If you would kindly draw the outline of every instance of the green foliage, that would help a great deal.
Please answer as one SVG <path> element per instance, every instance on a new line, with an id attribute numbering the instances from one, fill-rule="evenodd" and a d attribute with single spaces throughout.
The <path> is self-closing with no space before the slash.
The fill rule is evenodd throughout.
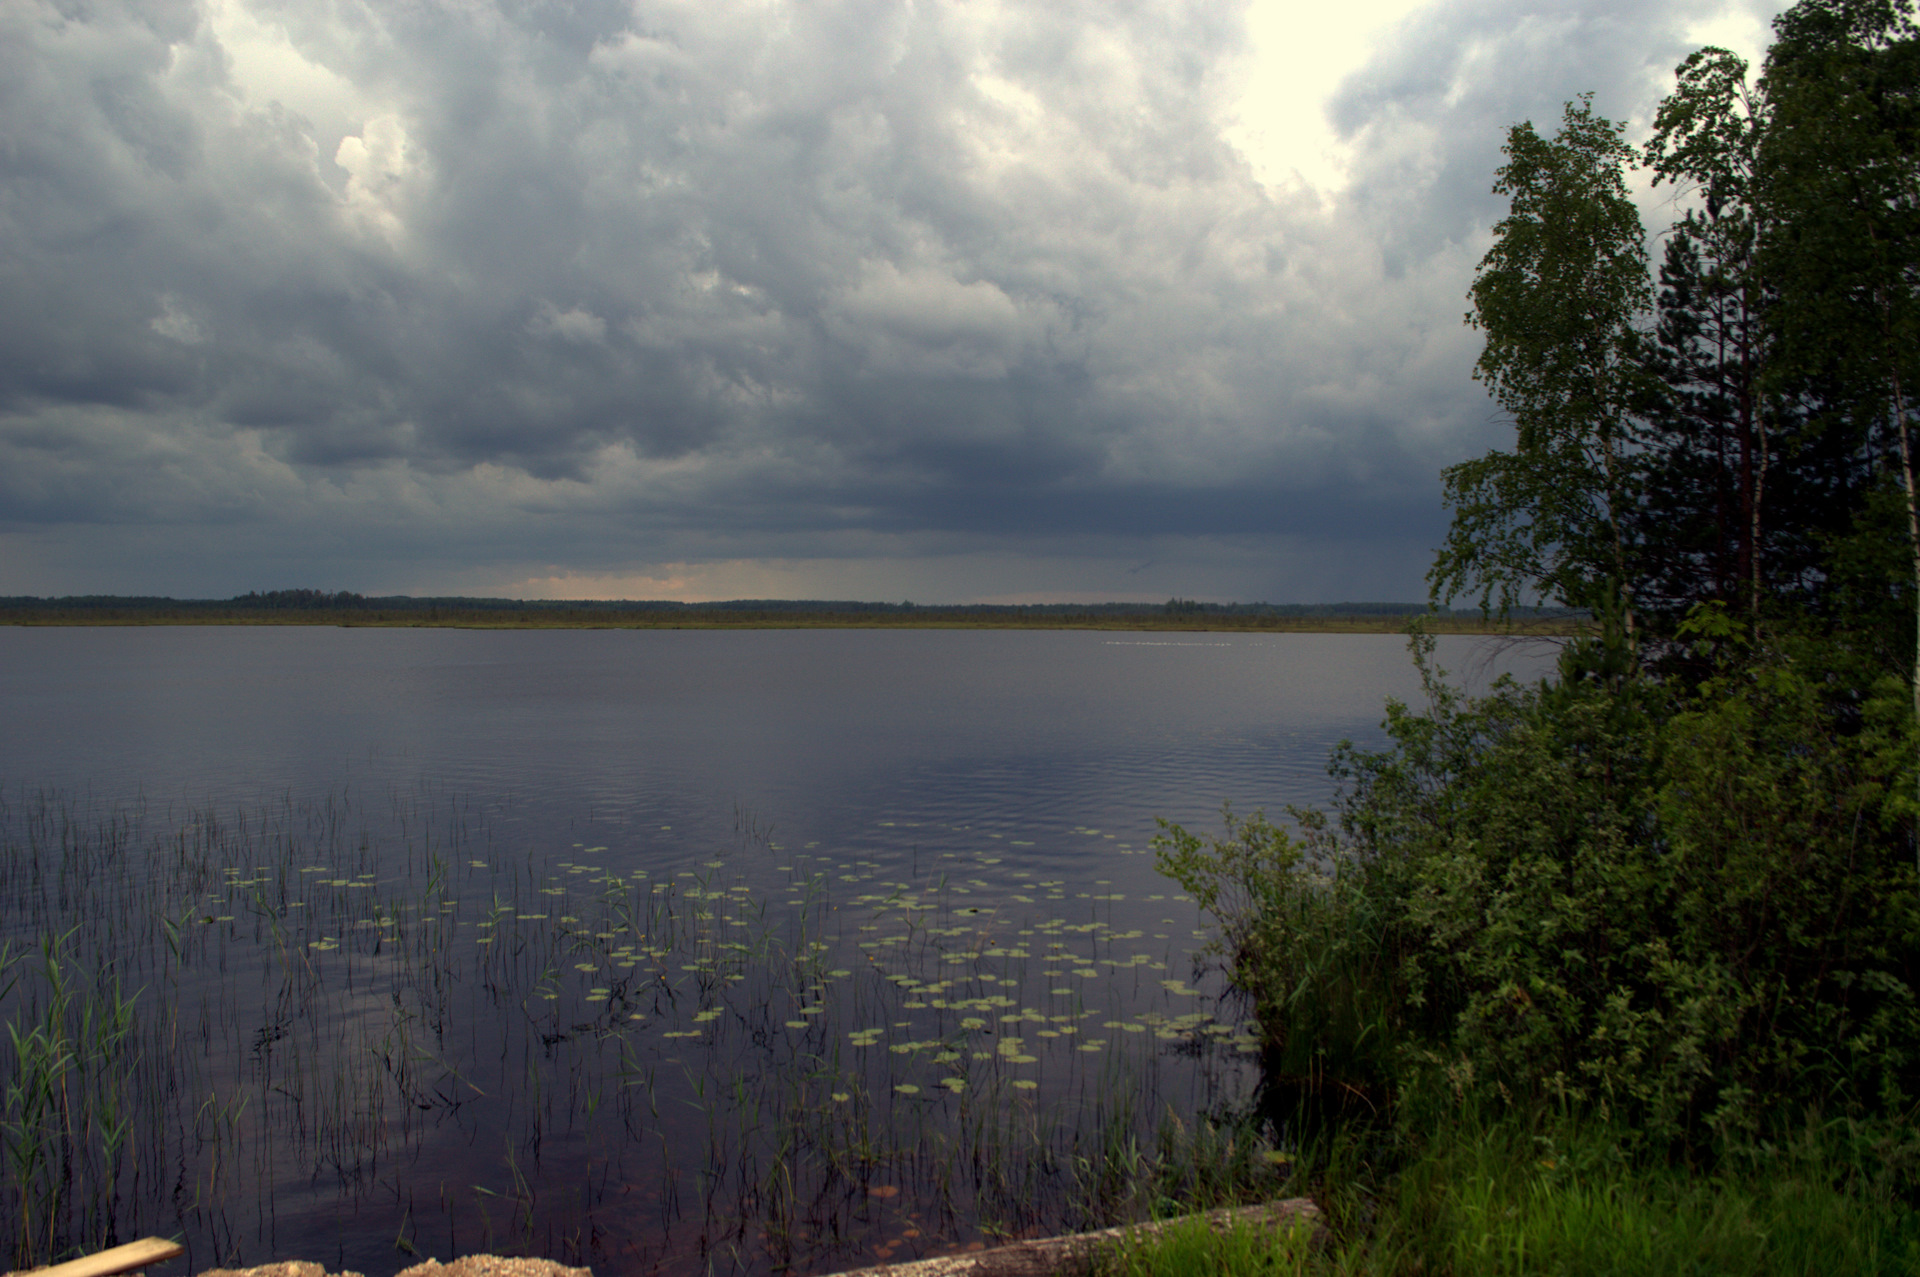
<path id="1" fill-rule="evenodd" d="M 1158 869 L 1179 883 L 1221 925 L 1220 943 L 1231 963 L 1235 985 L 1256 994 L 1267 1043 L 1263 1063 L 1269 1080 L 1337 1104 L 1349 1099 L 1367 1100 L 1379 1093 L 1392 1068 L 1392 1023 L 1400 998 L 1386 959 L 1377 894 L 1363 889 L 1364 867 L 1328 837 L 1324 820 L 1313 813 L 1293 812 L 1309 832 L 1300 841 L 1259 813 L 1243 820 L 1227 810 L 1224 836 L 1203 838 L 1166 821 L 1156 841 Z"/>
<path id="2" fill-rule="evenodd" d="M 1624 1157 L 1622 1131 L 1601 1122 L 1486 1121 L 1471 1112 L 1436 1130 L 1391 1185 L 1387 1204 L 1351 1271 L 1448 1273 L 1484 1277 L 1721 1274 L 1877 1274 L 1915 1271 L 1920 1262 L 1920 1213 L 1902 1199 L 1873 1148 L 1853 1144 L 1845 1130 L 1800 1131 L 1765 1162 L 1717 1173 Z"/>
<path id="3" fill-rule="evenodd" d="M 1445 472 L 1453 524 L 1428 579 L 1436 602 L 1467 594 L 1489 609 L 1545 597 L 1615 615 L 1629 635 L 1654 640 L 1653 657 L 1670 657 L 1674 626 L 1694 602 L 1723 601 L 1755 622 L 1797 611 L 1834 619 L 1843 607 L 1890 595 L 1904 605 L 1902 663 L 1913 662 L 1920 542 L 1911 421 L 1920 354 L 1920 49 L 1910 0 L 1803 0 L 1775 21 L 1777 37 L 1758 83 L 1728 50 L 1707 47 L 1683 61 L 1640 158 L 1684 205 L 1669 234 L 1655 294 L 1624 174 L 1633 161 L 1615 126 L 1578 101 L 1551 142 L 1516 124 L 1493 190 L 1512 200 L 1473 284 L 1470 322 L 1487 335 L 1476 373 L 1515 423 L 1515 443 Z M 1902 562 L 1865 594 L 1836 580 L 1858 541 L 1891 534 L 1906 542 Z M 1904 528 L 1867 516 L 1890 479 L 1905 497 Z"/>
<path id="4" fill-rule="evenodd" d="M 1920 663 L 1920 516 L 1910 424 L 1920 349 L 1920 47 L 1909 0 L 1803 0 L 1783 16 L 1759 84 L 1730 52 L 1706 48 L 1684 62 L 1643 156 L 1656 175 L 1697 199 L 1668 240 L 1657 299 L 1650 294 L 1618 127 L 1574 103 L 1552 142 L 1516 125 L 1495 190 L 1513 201 L 1474 283 L 1472 322 L 1488 339 L 1476 373 L 1515 420 L 1516 444 L 1445 472 L 1453 525 L 1429 577 L 1436 601 L 1473 593 L 1488 610 L 1542 597 L 1591 609 L 1597 633 L 1565 647 L 1557 677 L 1464 697 L 1433 667 L 1431 639 L 1414 639 L 1427 704 L 1387 707 L 1388 748 L 1335 752 L 1342 793 L 1331 816 L 1291 811 L 1297 831 L 1227 813 L 1225 835 L 1204 839 L 1168 825 L 1160 862 L 1217 920 L 1235 979 L 1257 1002 L 1270 1080 L 1312 1110 L 1355 1095 L 1392 1122 L 1335 1128 L 1326 1188 L 1351 1244 L 1307 1271 L 1462 1273 L 1920 1272 L 1920 1138 Z"/>
<path id="5" fill-rule="evenodd" d="M 1313 1236 L 1309 1227 L 1285 1229 L 1242 1223 L 1228 1229 L 1216 1229 L 1203 1216 L 1176 1221 L 1151 1234 L 1137 1234 L 1122 1241 L 1089 1265 L 1096 1277 L 1281 1277 L 1318 1271 L 1311 1246 Z"/>
<path id="6" fill-rule="evenodd" d="M 1748 614 L 1758 611 L 1765 591 L 1796 580 L 1812 560 L 1800 531 L 1811 513 L 1848 505 L 1832 500 L 1831 484 L 1809 493 L 1804 440 L 1797 440 L 1792 407 L 1764 385 L 1776 344 L 1768 331 L 1770 292 L 1757 253 L 1771 226 L 1771 211 L 1756 176 L 1756 151 L 1770 120 L 1768 99 L 1748 88 L 1746 63 L 1726 50 L 1707 47 L 1678 66 L 1676 89 L 1661 104 L 1643 158 L 1656 186 L 1666 182 L 1701 198 L 1667 236 L 1654 329 L 1643 349 L 1645 398 L 1634 406 L 1644 425 L 1636 467 L 1644 479 L 1639 503 L 1627 516 L 1634 561 L 1635 595 L 1661 632 L 1692 603 L 1707 597 L 1738 604 Z"/>
<path id="7" fill-rule="evenodd" d="M 1593 608 L 1600 636 L 1567 647 L 1558 679 L 1466 700 L 1447 687 L 1418 643 L 1427 707 L 1389 706 L 1390 749 L 1335 756 L 1345 788 L 1334 823 L 1305 819 L 1300 844 L 1256 817 L 1206 848 L 1170 831 L 1165 866 L 1223 918 L 1238 977 L 1255 995 L 1283 1073 L 1314 1057 L 1397 1094 L 1576 1109 L 1626 1122 L 1653 1147 L 1730 1151 L 1763 1142 L 1780 1114 L 1824 1111 L 1899 1121 L 1920 1101 L 1920 897 L 1914 836 L 1919 682 L 1900 666 L 1920 545 L 1905 408 L 1920 317 L 1920 49 L 1905 0 L 1805 0 L 1783 16 L 1759 86 L 1727 51 L 1707 48 L 1684 62 L 1645 153 L 1657 176 L 1702 196 L 1669 245 L 1653 332 L 1641 232 L 1626 192 L 1620 127 L 1573 103 L 1552 142 L 1516 125 L 1494 189 L 1512 200 L 1473 286 L 1473 322 L 1488 339 L 1476 372 L 1515 419 L 1516 445 L 1446 472 L 1454 525 L 1430 575 L 1436 599 L 1476 590 L 1484 606 L 1538 595 Z M 1635 626 L 1639 600 L 1652 604 L 1653 633 Z"/>
<path id="8" fill-rule="evenodd" d="M 1621 139 L 1622 126 L 1594 114 L 1585 98 L 1567 107 L 1560 133 L 1549 142 L 1524 123 L 1510 130 L 1494 192 L 1511 196 L 1511 208 L 1476 276 L 1468 321 L 1488 335 L 1475 373 L 1516 421 L 1516 447 L 1449 468 L 1444 475 L 1454 524 L 1430 575 L 1434 596 L 1444 601 L 1466 592 L 1504 613 L 1536 596 L 1577 607 L 1601 606 L 1622 584 L 1625 566 L 1620 521 L 1631 487 L 1623 449 L 1637 377 L 1635 320 L 1650 302 L 1643 230 L 1623 177 L 1630 152 Z"/>
<path id="9" fill-rule="evenodd" d="M 1736 218 L 1755 214 L 1755 155 L 1765 114 L 1765 100 L 1756 101 L 1747 84 L 1747 63 L 1726 49 L 1708 46 L 1687 57 L 1676 69 L 1676 88 L 1657 108 L 1653 136 L 1647 144 L 1643 161 L 1655 171 L 1655 185 L 1665 182 L 1688 182 L 1705 191 L 1710 207 L 1708 218 L 1718 223 L 1723 208 Z"/>
<path id="10" fill-rule="evenodd" d="M 1896 395 L 1910 396 L 1915 368 L 1914 339 L 1920 328 L 1920 154 L 1920 43 L 1916 43 L 1910 4 L 1868 0 L 1831 0 L 1798 5 L 1778 22 L 1780 38 L 1770 52 L 1763 81 L 1771 116 L 1757 149 L 1757 172 L 1775 215 L 1761 248 L 1770 279 L 1779 292 L 1775 324 L 1784 347 L 1780 380 L 1799 382 L 1825 373 L 1839 377 L 1831 408 L 1838 414 L 1865 414 L 1892 426 Z"/>
<path id="11" fill-rule="evenodd" d="M 43 936 L 38 983 L 46 998 L 6 1025 L 9 1039 L 0 1073 L 0 1201 L 11 1218 L 11 1258 L 25 1266 L 50 1263 L 72 1248 L 111 1244 L 112 1211 L 131 1150 L 132 1080 L 138 1062 L 131 1048 L 136 995 L 124 995 L 117 977 L 108 969 L 91 975 L 79 969 L 69 950 L 71 934 Z M 0 945 L 1 997 L 19 980 L 15 965 L 23 960 Z"/>
<path id="12" fill-rule="evenodd" d="M 1702 610 L 1686 633 L 1726 673 L 1683 695 L 1643 677 L 1613 682 L 1573 676 L 1527 688 L 1503 681 L 1478 700 L 1460 697 L 1430 664 L 1430 639 L 1415 645 L 1430 701 L 1424 711 L 1389 706 L 1387 751 L 1342 750 L 1334 769 L 1347 782 L 1335 825 L 1309 817 L 1299 841 L 1260 818 L 1229 821 L 1226 836 L 1205 842 L 1174 826 L 1161 839 L 1161 864 L 1220 921 L 1237 979 L 1256 996 L 1278 1074 L 1360 1089 L 1515 1104 L 1522 1109 L 1574 1105 L 1629 1124 L 1654 1146 L 1740 1148 L 1765 1140 L 1782 1113 L 1820 1111 L 1902 1118 L 1920 1098 L 1920 885 L 1911 849 L 1913 726 L 1898 682 L 1884 677 L 1865 697 L 1834 699 L 1819 648 L 1756 650 L 1722 611 Z M 1591 644 L 1569 651 L 1568 670 L 1591 658 Z"/>
<path id="13" fill-rule="evenodd" d="M 1778 294 L 1776 328 L 1781 352 L 1776 381 L 1796 391 L 1820 389 L 1818 423 L 1826 430 L 1847 430 L 1863 439 L 1876 473 L 1895 472 L 1905 501 L 1906 571 L 1892 576 L 1893 594 L 1905 596 L 1908 627 L 1920 602 L 1920 506 L 1911 425 L 1920 370 L 1920 265 L 1920 50 L 1910 0 L 1805 0 L 1775 22 L 1779 37 L 1768 58 L 1764 82 L 1775 116 L 1758 152 L 1759 170 L 1780 215 L 1778 229 L 1763 242 L 1763 258 Z M 1907 647 L 1915 712 L 1920 709 L 1920 627 L 1913 627 Z M 1870 501 L 1883 489 L 1870 483 L 1861 492 Z"/>
<path id="14" fill-rule="evenodd" d="M 1920 1272 L 1920 1212 L 1899 1187 L 1914 1151 L 1840 1122 L 1800 1128 L 1759 1156 L 1711 1171 L 1629 1156 L 1630 1132 L 1589 1118 L 1492 1118 L 1470 1106 L 1411 1133 L 1412 1148 L 1390 1172 L 1369 1164 L 1348 1134 L 1327 1142 L 1323 1178 L 1312 1191 L 1331 1219 L 1331 1238 L 1242 1226 L 1220 1234 L 1196 1218 L 1119 1245 L 1092 1266 L 1103 1277 L 1171 1277 L 1193 1273 L 1234 1277 L 1287 1274 L 1303 1277 L 1507 1277 L 1717 1277 L 1721 1274 L 1844 1277 Z"/>

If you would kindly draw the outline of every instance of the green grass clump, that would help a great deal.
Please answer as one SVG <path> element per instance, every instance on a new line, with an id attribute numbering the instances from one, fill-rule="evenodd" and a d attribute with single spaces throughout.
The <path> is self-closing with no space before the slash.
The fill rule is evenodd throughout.
<path id="1" fill-rule="evenodd" d="M 1196 1216 L 1177 1221 L 1156 1232 L 1134 1233 L 1095 1259 L 1091 1267 L 1096 1277 L 1255 1277 L 1286 1277 L 1323 1271 L 1322 1262 L 1314 1252 L 1310 1225 L 1288 1227 L 1238 1221 L 1229 1228 L 1216 1228 L 1205 1216 Z"/>
<path id="2" fill-rule="evenodd" d="M 1490 1123 L 1469 1115 L 1430 1130 L 1416 1147 L 1391 1148 L 1395 1135 L 1351 1126 L 1325 1139 L 1309 1184 L 1297 1182 L 1290 1191 L 1309 1191 L 1327 1210 L 1329 1230 L 1283 1230 L 1244 1221 L 1219 1231 L 1198 1215 L 1114 1245 L 1091 1265 L 1096 1277 L 1415 1277 L 1785 1277 L 1920 1274 L 1920 1212 L 1895 1169 L 1901 1155 L 1870 1133 L 1844 1124 L 1812 1129 L 1773 1150 L 1772 1158 L 1710 1172 L 1630 1154 L 1621 1132 L 1587 1118 L 1534 1122 L 1512 1115 Z"/>
<path id="3" fill-rule="evenodd" d="M 1693 1274 L 1819 1274 L 1823 1277 L 1920 1272 L 1920 1214 L 1902 1194 L 1894 1176 L 1833 1132 L 1814 1133 L 1793 1147 L 1778 1149 L 1772 1162 L 1710 1172 L 1623 1155 L 1620 1133 L 1594 1123 L 1542 1134 L 1511 1118 L 1491 1126 L 1471 1122 L 1431 1139 L 1395 1178 L 1370 1227 L 1324 1270 L 1341 1272 L 1454 1274 L 1477 1277 L 1682 1277 Z"/>

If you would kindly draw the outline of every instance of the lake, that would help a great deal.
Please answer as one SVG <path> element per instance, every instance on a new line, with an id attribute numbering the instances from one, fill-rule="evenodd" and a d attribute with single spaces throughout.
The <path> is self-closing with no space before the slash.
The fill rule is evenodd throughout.
<path id="1" fill-rule="evenodd" d="M 85 1237 L 181 1234 L 193 1268 L 304 1257 L 382 1277 L 422 1257 L 486 1250 L 550 1254 L 598 1272 L 821 1272 L 1083 1226 L 1154 1209 L 1225 1159 L 1281 1155 L 1238 1129 L 1258 1081 L 1251 1027 L 1201 950 L 1204 920 L 1152 866 L 1157 816 L 1211 831 L 1225 801 L 1244 811 L 1328 800 L 1327 751 L 1341 739 L 1377 744 L 1383 700 L 1419 694 L 1403 639 L 1377 636 L 980 631 L 503 631 L 239 628 L 0 629 L 0 785 L 6 801 L 0 889 L 14 985 L 0 1004 L 25 1043 L 8 1062 L 6 1209 L 35 1260 Z M 1440 661 L 1480 686 L 1496 671 L 1539 672 L 1552 651 L 1443 637 Z"/>

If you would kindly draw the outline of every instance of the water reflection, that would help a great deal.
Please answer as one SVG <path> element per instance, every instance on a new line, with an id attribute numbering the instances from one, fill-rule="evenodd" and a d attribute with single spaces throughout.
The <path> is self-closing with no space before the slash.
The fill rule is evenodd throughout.
<path id="1" fill-rule="evenodd" d="M 196 1266 L 300 1256 L 381 1275 L 425 1254 L 527 1249 L 619 1272 L 820 1270 L 1137 1214 L 1228 1156 L 1258 1159 L 1258 1143 L 1210 1132 L 1252 1087 L 1247 1026 L 1196 954 L 1200 919 L 1150 865 L 1153 815 L 1209 824 L 1223 797 L 1246 807 L 1323 798 L 1326 744 L 1368 731 L 1383 695 L 1413 690 L 1397 642 L 1329 636 L 1170 645 L 1091 634 L 503 634 L 219 630 L 0 632 L 0 700 L 18 729 L 0 743 L 0 774 L 10 779 L 0 883 L 16 981 L 0 1010 L 51 1045 L 43 1063 L 104 1118 L 73 1127 L 59 1110 L 10 1098 L 11 1148 L 47 1151 L 9 1179 L 9 1216 L 57 1234 L 184 1232 Z M 109 1053 L 97 1024 L 125 1024 Z M 18 954 L 60 934 L 64 949 Z"/>

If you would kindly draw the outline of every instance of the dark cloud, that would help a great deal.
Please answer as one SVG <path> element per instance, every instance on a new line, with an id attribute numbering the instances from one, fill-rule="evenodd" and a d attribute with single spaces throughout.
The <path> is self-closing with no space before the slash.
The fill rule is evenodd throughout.
<path id="1" fill-rule="evenodd" d="M 1263 186 L 1223 134 L 1245 33 L 1230 7 L 1207 3 L 912 6 L 857 0 L 808 5 L 355 3 L 351 0 L 65 5 L 25 0 L 0 14 L 0 589 L 482 588 L 569 571 L 665 580 L 660 564 L 820 562 L 819 582 L 924 576 L 923 596 L 1023 590 L 1070 590 L 1157 557 L 1238 597 L 1367 581 L 1411 597 L 1440 526 L 1436 469 L 1494 438 L 1457 317 L 1494 206 L 1487 189 L 1504 126 L 1591 88 L 1614 114 L 1645 109 L 1708 3 L 1486 1 L 1435 6 L 1394 27 L 1329 108 L 1353 159 L 1343 192 Z M 1293 566 L 1258 570 L 1261 545 Z"/>

